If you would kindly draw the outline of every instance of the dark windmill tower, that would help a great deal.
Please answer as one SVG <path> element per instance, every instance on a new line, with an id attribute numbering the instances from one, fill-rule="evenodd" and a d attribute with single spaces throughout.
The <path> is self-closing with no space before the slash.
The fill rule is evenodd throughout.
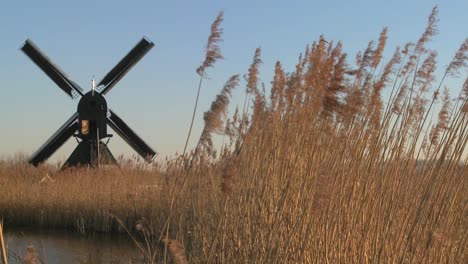
<path id="1" fill-rule="evenodd" d="M 97 85 L 95 90 L 93 79 L 91 91 L 84 93 L 82 88 L 74 82 L 45 55 L 40 50 L 29 38 L 20 49 L 68 95 L 73 98 L 81 96 L 76 112 L 32 155 L 29 161 L 32 165 L 37 166 L 48 158 L 73 135 L 80 142 L 63 166 L 71 166 L 84 165 L 99 166 L 99 164 L 111 164 L 116 162 L 107 145 L 101 140 L 112 137 L 107 132 L 107 124 L 118 134 L 141 156 L 150 163 L 156 153 L 112 110 L 108 108 L 107 103 L 104 97 L 133 66 L 155 45 L 147 39 L 143 38 L 115 67 L 111 69 Z"/>

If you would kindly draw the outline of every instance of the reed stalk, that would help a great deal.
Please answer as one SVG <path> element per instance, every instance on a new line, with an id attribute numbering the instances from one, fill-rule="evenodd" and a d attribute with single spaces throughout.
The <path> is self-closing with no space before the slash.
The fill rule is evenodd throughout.
<path id="1" fill-rule="evenodd" d="M 8 264 L 7 258 L 7 254 L 4 240 L 3 233 L 3 221 L 0 221 L 0 247 L 2 259 L 2 263 L 4 264 Z"/>

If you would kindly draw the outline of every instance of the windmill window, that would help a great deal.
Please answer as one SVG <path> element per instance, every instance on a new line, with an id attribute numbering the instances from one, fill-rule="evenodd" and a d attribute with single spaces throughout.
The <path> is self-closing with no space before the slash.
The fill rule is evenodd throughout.
<path id="1" fill-rule="evenodd" d="M 89 121 L 87 120 L 82 120 L 81 125 L 82 125 L 81 127 L 81 131 L 83 135 L 87 135 L 89 132 Z"/>

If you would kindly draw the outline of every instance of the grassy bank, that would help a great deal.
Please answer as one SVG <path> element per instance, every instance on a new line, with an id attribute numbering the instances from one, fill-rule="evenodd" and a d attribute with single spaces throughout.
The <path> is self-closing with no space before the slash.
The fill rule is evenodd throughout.
<path id="1" fill-rule="evenodd" d="M 186 260 L 199 263 L 468 263 L 468 177 L 466 147 L 468 136 L 468 120 L 466 105 L 468 98 L 468 81 L 464 81 L 456 95 L 451 97 L 444 85 L 444 80 L 466 72 L 468 40 L 464 42 L 444 71 L 445 75 L 436 82 L 435 73 L 437 53 L 426 46 L 435 33 L 437 9 L 433 9 L 425 32 L 415 42 L 396 49 L 391 57 L 384 61 L 383 55 L 388 30 L 382 30 L 378 40 L 356 56 L 356 62 L 350 62 L 343 50 L 343 45 L 321 38 L 307 47 L 300 57 L 296 69 L 289 73 L 277 62 L 270 91 L 266 93 L 260 88 L 259 75 L 261 50 L 257 49 L 247 75 L 245 102 L 228 121 L 224 120 L 230 93 L 239 83 L 238 75 L 231 78 L 205 114 L 205 126 L 195 149 L 178 157 L 158 162 L 148 167 L 130 161 L 120 169 L 90 170 L 81 169 L 58 172 L 47 166 L 36 169 L 17 161 L 0 161 L 0 214 L 6 224 L 51 227 L 63 227 L 82 232 L 129 232 L 147 256 L 148 261 L 169 260 L 182 263 Z M 223 133 L 225 145 L 216 153 L 212 139 L 214 133 Z M 202 81 L 208 63 L 199 70 Z M 53 180 L 41 182 L 48 173 Z M 388 90 L 388 97 L 382 98 L 383 89 Z"/>

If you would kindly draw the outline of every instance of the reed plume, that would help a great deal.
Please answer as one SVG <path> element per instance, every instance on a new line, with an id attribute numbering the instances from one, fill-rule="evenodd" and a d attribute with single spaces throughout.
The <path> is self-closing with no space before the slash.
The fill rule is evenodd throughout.
<path id="1" fill-rule="evenodd" d="M 464 82 L 462 90 L 462 98 L 461 98 L 464 102 L 464 106 L 463 104 L 461 112 L 467 113 L 468 111 L 468 77 L 466 77 Z"/>
<path id="2" fill-rule="evenodd" d="M 278 60 L 275 65 L 275 70 L 273 79 L 272 84 L 270 96 L 270 108 L 274 111 L 278 110 L 281 112 L 283 108 L 284 102 L 284 96 L 283 96 L 285 88 L 286 83 L 286 79 L 284 71 L 280 62 Z"/>
<path id="3" fill-rule="evenodd" d="M 436 62 L 437 52 L 433 51 L 429 51 L 429 54 L 424 61 L 419 69 L 416 73 L 416 78 L 415 82 L 418 86 L 414 100 L 413 106 L 414 110 L 413 112 L 414 114 L 413 118 L 416 120 L 423 116 L 423 112 L 425 112 L 425 108 L 428 100 L 425 98 L 425 94 L 428 92 L 429 88 L 435 79 L 434 74 L 437 66 Z"/>
<path id="4" fill-rule="evenodd" d="M 323 113 L 322 111 L 324 117 L 331 117 L 333 113 L 338 111 L 338 110 L 341 105 L 340 98 L 341 94 L 340 93 L 344 91 L 345 87 L 344 85 L 346 68 L 347 67 L 346 62 L 346 54 L 340 54 L 338 60 L 335 64 L 334 63 L 332 76 L 330 80 L 330 83 L 327 89 L 324 97 L 323 106 Z"/>
<path id="5" fill-rule="evenodd" d="M 237 140 L 239 126 L 240 123 L 239 110 L 238 106 L 236 106 L 232 119 L 229 119 L 227 120 L 224 134 L 229 137 L 230 145 L 231 143 L 232 145 L 236 138 Z"/>
<path id="6" fill-rule="evenodd" d="M 209 154 L 213 150 L 213 146 L 211 134 L 214 133 L 222 133 L 223 131 L 224 118 L 226 118 L 227 112 L 227 108 L 229 104 L 229 99 L 232 93 L 233 89 L 238 86 L 239 80 L 239 75 L 233 75 L 226 83 L 223 88 L 211 105 L 210 110 L 204 113 L 204 117 L 205 125 L 199 140 L 199 145 L 203 147 Z"/>
<path id="7" fill-rule="evenodd" d="M 223 20 L 224 11 L 220 11 L 214 22 L 213 22 L 211 26 L 211 31 L 207 43 L 205 50 L 205 59 L 202 64 L 198 67 L 196 71 L 200 76 L 198 88 L 191 120 L 187 137 L 184 147 L 182 155 L 183 156 L 185 155 L 190 138 L 197 109 L 202 82 L 206 75 L 206 68 L 213 67 L 215 62 L 219 59 L 223 59 L 219 44 L 222 40 L 223 29 L 220 28 L 220 25 Z"/>
<path id="8" fill-rule="evenodd" d="M 466 78 L 465 79 L 462 90 L 462 100 L 468 101 L 468 77 Z"/>
<path id="9" fill-rule="evenodd" d="M 362 90 L 357 86 L 353 86 L 353 87 L 348 88 L 347 94 L 344 100 L 345 101 L 344 106 L 343 114 L 342 115 L 344 120 L 346 124 L 349 124 L 353 118 L 353 117 L 357 115 L 361 109 L 363 104 L 364 103 L 363 98 Z"/>
<path id="10" fill-rule="evenodd" d="M 266 89 L 264 83 L 262 83 L 262 88 L 261 90 L 257 89 L 254 95 L 254 99 L 252 117 L 252 126 L 256 126 L 261 124 L 261 120 L 264 120 L 266 112 Z"/>
<path id="11" fill-rule="evenodd" d="M 436 145 L 439 140 L 440 134 L 443 130 L 447 129 L 448 125 L 449 118 L 449 114 L 451 110 L 451 105 L 449 93 L 447 87 L 445 87 L 442 102 L 442 107 L 438 115 L 438 121 L 436 125 L 432 129 L 430 133 L 430 141 L 432 145 Z"/>
<path id="12" fill-rule="evenodd" d="M 248 112 L 249 105 L 250 101 L 250 97 L 253 95 L 255 96 L 259 93 L 258 89 L 259 71 L 259 67 L 262 62 L 261 57 L 261 47 L 257 47 L 254 54 L 253 60 L 248 70 L 246 79 L 247 83 L 246 86 L 246 90 L 241 118 L 238 137 L 236 143 L 236 151 L 239 152 L 241 148 L 241 143 L 242 145 L 244 135 L 249 123 Z"/>
<path id="13" fill-rule="evenodd" d="M 277 109 L 279 113 L 286 112 L 290 110 L 295 108 L 294 106 L 303 104 L 302 100 L 305 94 L 304 77 L 304 70 L 308 64 L 308 59 L 310 56 L 310 50 L 309 45 L 306 45 L 306 49 L 304 53 L 300 53 L 298 57 L 298 61 L 296 64 L 295 71 L 290 73 L 285 72 L 281 63 L 278 61 L 277 65 L 275 65 L 275 73 L 274 78 L 272 82 L 272 90 L 273 86 L 280 87 L 282 92 L 282 96 L 278 96 Z M 275 109 L 275 106 L 272 107 L 272 102 L 270 102 L 270 108 Z"/>
<path id="14" fill-rule="evenodd" d="M 421 53 L 426 51 L 425 46 L 425 44 L 431 40 L 433 36 L 434 36 L 438 33 L 437 24 L 438 20 L 437 18 L 438 12 L 438 8 L 436 5 L 432 10 L 430 15 L 429 15 L 427 24 L 426 28 L 424 32 L 421 36 L 416 44 L 415 48 L 415 52 L 420 53 Z"/>
<path id="15" fill-rule="evenodd" d="M 371 66 L 374 56 L 374 47 L 375 43 L 372 39 L 372 41 L 369 41 L 367 47 L 363 53 L 362 52 L 362 57 L 358 62 L 360 66 L 360 72 L 362 72 L 366 69 L 364 68 Z"/>
<path id="16" fill-rule="evenodd" d="M 376 50 L 374 51 L 373 58 L 371 65 L 372 68 L 376 68 L 379 64 L 381 60 L 383 52 L 385 48 L 387 39 L 388 28 L 386 27 L 384 27 L 384 28 L 380 34 L 379 41 Z"/>
<path id="17" fill-rule="evenodd" d="M 468 38 L 466 38 L 456 53 L 453 60 L 450 63 L 447 67 L 446 72 L 451 76 L 458 77 L 459 71 L 459 70 L 463 68 L 468 67 Z"/>
<path id="18" fill-rule="evenodd" d="M 259 47 L 257 48 L 256 48 L 252 63 L 249 68 L 248 72 L 247 81 L 247 91 L 246 89 L 247 94 L 254 94 L 257 92 L 258 88 L 257 86 L 259 77 L 259 67 L 262 62 L 261 57 L 261 48 Z"/>
<path id="19" fill-rule="evenodd" d="M 303 57 L 302 53 L 299 55 L 298 62 L 294 73 L 290 74 L 288 80 L 285 91 L 286 101 L 287 99 L 288 108 L 293 108 L 294 105 L 302 105 L 302 99 L 304 94 L 303 79 L 303 71 L 305 66 L 307 62 L 306 57 L 310 52 L 308 44 L 306 50 Z"/>
<path id="20" fill-rule="evenodd" d="M 421 66 L 418 70 L 416 74 L 416 83 L 420 86 L 419 91 L 422 92 L 426 92 L 433 81 L 435 80 L 434 73 L 437 67 L 437 62 L 436 60 L 437 56 L 437 52 L 435 51 L 430 51 L 429 54 L 424 61 Z"/>
<path id="21" fill-rule="evenodd" d="M 380 122 L 380 118 L 382 110 L 382 104 L 381 93 L 382 91 L 390 80 L 390 75 L 393 73 L 395 65 L 399 64 L 401 59 L 400 49 L 401 48 L 397 47 L 390 60 L 385 66 L 382 74 L 378 80 L 373 86 L 373 92 L 371 98 L 371 108 L 373 112 L 372 122 L 374 127 L 377 127 L 379 122 Z"/>
<path id="22" fill-rule="evenodd" d="M 218 15 L 214 21 L 211 26 L 211 32 L 208 38 L 207 43 L 205 50 L 205 59 L 201 65 L 197 69 L 197 73 L 204 78 L 206 69 L 210 67 L 213 67 L 216 61 L 223 58 L 219 45 L 219 42 L 223 41 L 222 37 L 223 29 L 219 27 L 223 20 L 224 13 L 222 10 Z"/>

